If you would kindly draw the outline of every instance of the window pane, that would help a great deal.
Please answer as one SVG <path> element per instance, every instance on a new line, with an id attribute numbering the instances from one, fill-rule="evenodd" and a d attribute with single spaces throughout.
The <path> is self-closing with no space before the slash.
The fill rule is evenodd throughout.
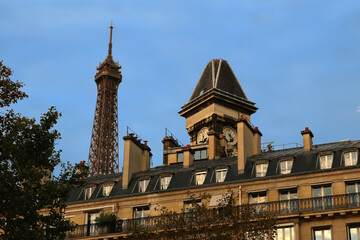
<path id="1" fill-rule="evenodd" d="M 324 229 L 324 240 L 331 240 L 331 230 L 330 229 L 326 229 L 325 231 Z"/>
<path id="2" fill-rule="evenodd" d="M 194 160 L 199 160 L 200 158 L 200 151 L 195 151 L 194 158 Z"/>
<path id="3" fill-rule="evenodd" d="M 181 152 L 182 153 L 177 153 L 177 162 L 183 162 L 183 153 Z"/>
<path id="4" fill-rule="evenodd" d="M 325 186 L 324 189 L 324 195 L 322 196 L 331 196 L 331 186 Z"/>
<path id="5" fill-rule="evenodd" d="M 347 184 L 347 192 L 350 193 L 356 193 L 355 184 L 356 183 L 351 183 L 353 184 Z"/>
<path id="6" fill-rule="evenodd" d="M 360 230 L 360 227 L 350 227 L 350 240 L 359 240 L 360 238 L 359 234 Z"/>
<path id="7" fill-rule="evenodd" d="M 321 187 L 316 187 L 318 188 L 314 188 L 313 191 L 313 197 L 317 198 L 315 197 L 321 197 L 322 195 Z"/>

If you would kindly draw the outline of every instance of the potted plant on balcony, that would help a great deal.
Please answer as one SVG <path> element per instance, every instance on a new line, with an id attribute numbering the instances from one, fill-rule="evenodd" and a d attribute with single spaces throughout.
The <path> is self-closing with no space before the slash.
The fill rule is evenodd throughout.
<path id="1" fill-rule="evenodd" d="M 115 214 L 116 213 L 106 213 L 102 211 L 99 216 L 95 219 L 96 226 L 99 227 L 99 228 L 101 232 L 106 234 L 109 233 L 114 233 L 116 228 L 116 222 L 117 218 Z"/>

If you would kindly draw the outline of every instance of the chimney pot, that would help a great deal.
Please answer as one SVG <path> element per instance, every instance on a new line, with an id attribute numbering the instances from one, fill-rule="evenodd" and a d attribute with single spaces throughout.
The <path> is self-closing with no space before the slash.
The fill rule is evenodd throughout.
<path id="1" fill-rule="evenodd" d="M 310 129 L 307 127 L 305 127 L 305 130 L 308 131 Z"/>
<path id="2" fill-rule="evenodd" d="M 186 144 L 186 147 L 190 147 L 189 143 L 187 146 Z"/>
<path id="3" fill-rule="evenodd" d="M 148 141 L 145 141 L 144 139 L 144 145 L 147 146 Z"/>

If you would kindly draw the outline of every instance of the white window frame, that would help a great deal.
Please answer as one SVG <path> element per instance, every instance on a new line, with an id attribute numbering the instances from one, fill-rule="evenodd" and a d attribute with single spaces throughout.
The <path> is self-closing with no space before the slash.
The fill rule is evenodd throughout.
<path id="1" fill-rule="evenodd" d="M 207 171 L 203 171 L 199 172 L 196 172 L 195 175 L 195 185 L 203 185 L 204 182 L 207 174 Z"/>
<path id="2" fill-rule="evenodd" d="M 325 240 L 325 231 L 329 231 L 330 235 L 330 239 L 332 239 L 332 234 L 331 227 L 325 227 L 323 228 L 317 228 L 313 229 L 313 239 L 316 240 Z M 320 238 L 316 238 L 316 232 L 320 232 L 321 234 Z"/>
<path id="3" fill-rule="evenodd" d="M 348 151 L 350 152 L 345 152 L 343 155 L 344 162 L 344 166 L 353 166 L 357 164 L 358 160 L 358 152 L 356 151 Z"/>
<path id="4" fill-rule="evenodd" d="M 223 169 L 219 169 L 215 170 L 215 176 L 217 184 L 219 182 L 224 182 L 225 179 L 227 174 L 228 169 L 226 168 L 221 168 Z"/>
<path id="5" fill-rule="evenodd" d="M 162 190 L 166 190 L 168 187 L 171 180 L 172 176 L 161 176 L 160 179 L 160 189 Z"/>
<path id="6" fill-rule="evenodd" d="M 150 179 L 148 178 L 144 179 L 142 179 L 138 181 L 138 190 L 140 193 L 145 192 L 148 186 Z"/>
<path id="7" fill-rule="evenodd" d="M 267 173 L 268 165 L 270 163 L 257 163 L 255 166 L 256 177 L 265 177 Z"/>
<path id="8" fill-rule="evenodd" d="M 89 200 L 91 197 L 95 189 L 95 187 L 86 187 L 84 190 L 84 200 Z"/>
<path id="9" fill-rule="evenodd" d="M 360 223 L 355 223 L 357 224 L 352 224 L 348 225 L 348 232 L 349 240 L 359 240 L 360 238 Z M 357 236 L 354 236 L 357 238 L 352 238 L 352 234 L 351 233 L 352 231 L 350 230 L 354 229 L 356 233 Z"/>
<path id="10" fill-rule="evenodd" d="M 320 169 L 331 169 L 333 164 L 333 154 L 325 154 L 327 155 L 323 154 L 325 155 L 320 155 L 319 157 L 319 161 Z"/>
<path id="11" fill-rule="evenodd" d="M 276 228 L 277 234 L 275 240 L 295 240 L 296 238 L 295 230 L 295 226 L 293 225 L 290 225 L 286 226 L 279 226 Z M 287 238 L 285 234 L 286 234 L 286 229 L 290 229 L 289 230 L 290 235 L 288 236 L 291 238 Z M 281 234 L 278 233 L 281 231 Z"/>
<path id="12" fill-rule="evenodd" d="M 280 166 L 280 174 L 290 174 L 292 170 L 293 162 L 293 160 L 292 159 L 288 159 L 286 160 L 282 160 L 279 162 Z M 285 168 L 283 168 L 283 163 L 285 163 Z"/>

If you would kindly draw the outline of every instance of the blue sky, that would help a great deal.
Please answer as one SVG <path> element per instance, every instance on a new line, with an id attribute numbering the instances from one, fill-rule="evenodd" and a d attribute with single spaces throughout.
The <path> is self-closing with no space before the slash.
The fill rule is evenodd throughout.
<path id="1" fill-rule="evenodd" d="M 185 144 L 190 143 L 185 127 L 185 120 L 177 113 L 188 100 L 207 62 L 214 58 L 222 58 L 229 62 L 248 97 L 260 109 L 252 117 L 252 121 L 263 133 L 262 142 L 275 141 L 275 145 L 293 142 L 302 143 L 301 130 L 308 126 L 313 132 L 315 144 L 350 139 L 355 140 L 360 139 L 360 80 L 360 1 L 320 1 L 256 0 L 246 1 L 236 0 L 158 1 L 140 0 L 92 1 L 0 0 L 0 59 L 14 71 L 13 79 L 24 82 L 29 98 L 13 107 L 27 116 L 37 118 L 51 106 L 56 106 L 63 114 L 57 126 L 62 135 L 57 147 L 62 150 L 62 160 L 74 163 L 87 160 L 96 98 L 96 88 L 94 77 L 98 64 L 106 58 L 109 33 L 108 27 L 112 19 L 115 27 L 113 37 L 113 56 L 122 66 L 123 80 L 119 88 L 120 167 L 123 159 L 123 139 L 127 124 L 144 139 L 148 141 L 153 153 L 153 166 L 160 165 L 162 161 L 162 140 L 166 126 Z"/>

